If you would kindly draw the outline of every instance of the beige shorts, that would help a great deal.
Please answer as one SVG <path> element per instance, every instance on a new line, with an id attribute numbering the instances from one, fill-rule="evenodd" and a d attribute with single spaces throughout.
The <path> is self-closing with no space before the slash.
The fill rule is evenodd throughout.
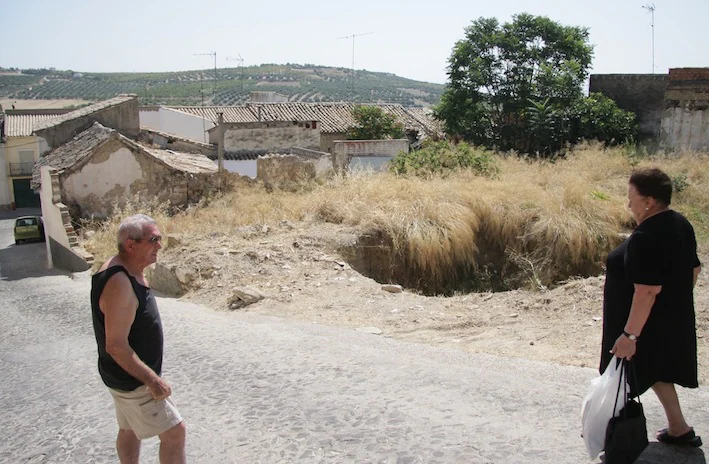
<path id="1" fill-rule="evenodd" d="M 156 401 L 148 391 L 147 386 L 142 386 L 133 391 L 127 392 L 108 388 L 114 400 L 117 420 L 120 429 L 132 430 L 139 439 L 143 439 L 159 435 L 183 421 L 173 401 L 170 397 L 164 400 Z"/>

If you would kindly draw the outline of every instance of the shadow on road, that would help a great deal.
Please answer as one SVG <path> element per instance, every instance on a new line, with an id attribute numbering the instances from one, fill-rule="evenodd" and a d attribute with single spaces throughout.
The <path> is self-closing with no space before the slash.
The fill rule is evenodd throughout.
<path id="1" fill-rule="evenodd" d="M 19 208 L 14 210 L 0 210 L 0 220 L 8 219 L 12 219 L 23 216 L 41 216 L 42 212 L 40 208 Z"/>
<path id="2" fill-rule="evenodd" d="M 71 273 L 57 269 L 47 269 L 47 257 L 45 243 L 41 242 L 27 243 L 18 245 L 12 244 L 4 248 L 0 249 L 0 280 L 9 281 L 19 280 L 28 278 L 57 275 L 68 275 Z"/>
<path id="3" fill-rule="evenodd" d="M 638 459 L 635 464 L 706 464 L 705 455 L 701 448 L 695 448 L 665 445 L 657 442 L 651 442 Z"/>

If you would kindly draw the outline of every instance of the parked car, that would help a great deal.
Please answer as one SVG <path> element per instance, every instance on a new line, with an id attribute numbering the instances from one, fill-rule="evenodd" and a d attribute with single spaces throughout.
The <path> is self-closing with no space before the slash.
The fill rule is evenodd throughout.
<path id="1" fill-rule="evenodd" d="M 38 216 L 24 216 L 16 219 L 14 229 L 14 234 L 15 244 L 18 244 L 23 241 L 34 240 L 45 241 L 44 226 L 42 218 Z"/>

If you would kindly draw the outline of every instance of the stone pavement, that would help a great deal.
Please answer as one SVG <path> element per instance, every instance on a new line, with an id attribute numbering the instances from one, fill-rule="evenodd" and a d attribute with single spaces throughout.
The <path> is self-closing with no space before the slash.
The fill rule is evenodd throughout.
<path id="1" fill-rule="evenodd" d="M 601 462 L 588 460 L 580 433 L 580 404 L 595 371 L 588 369 L 480 355 L 407 343 L 349 330 L 239 313 L 218 312 L 172 299 L 159 298 L 166 339 L 164 370 L 188 429 L 188 462 L 199 463 L 570 463 Z M 117 462 L 113 446 L 116 430 L 111 399 L 98 377 L 88 297 L 89 274 L 39 274 L 32 259 L 18 259 L 24 254 L 42 254 L 43 244 L 15 245 L 0 237 L 0 431 L 0 463 Z M 709 389 L 680 391 L 685 409 L 699 433 L 709 440 Z M 639 462 L 706 464 L 702 450 L 682 450 L 653 443 Z M 663 415 L 657 400 L 649 393 L 643 397 L 650 431 L 661 428 Z M 144 442 L 141 462 L 157 462 L 157 439 Z"/>

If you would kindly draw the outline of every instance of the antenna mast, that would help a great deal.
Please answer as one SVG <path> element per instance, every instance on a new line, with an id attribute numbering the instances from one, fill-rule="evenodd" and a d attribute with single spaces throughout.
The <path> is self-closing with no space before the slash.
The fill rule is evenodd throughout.
<path id="1" fill-rule="evenodd" d="M 647 10 L 651 15 L 652 42 L 652 73 L 655 74 L 655 28 L 654 13 L 656 9 L 655 4 L 649 4 L 647 5 L 641 7 Z"/>
<path id="2" fill-rule="evenodd" d="M 237 61 L 240 69 L 240 91 L 244 92 L 243 91 L 243 61 L 244 61 L 240 54 L 237 54 L 237 57 L 228 57 L 227 56 L 226 61 Z"/>
<path id="3" fill-rule="evenodd" d="M 354 103 L 355 95 L 355 58 L 354 60 L 355 54 L 355 37 L 363 36 L 368 35 L 374 34 L 374 32 L 370 32 L 366 33 L 358 34 L 353 34 L 346 36 L 338 38 L 338 40 L 343 39 L 347 39 L 352 38 L 352 59 L 351 80 L 351 98 Z"/>
<path id="4" fill-rule="evenodd" d="M 217 53 L 218 52 L 215 51 L 207 53 L 202 53 L 194 54 L 194 56 L 212 56 L 214 61 L 214 80 L 213 93 L 213 97 L 216 97 L 217 89 L 218 76 L 217 73 Z"/>

